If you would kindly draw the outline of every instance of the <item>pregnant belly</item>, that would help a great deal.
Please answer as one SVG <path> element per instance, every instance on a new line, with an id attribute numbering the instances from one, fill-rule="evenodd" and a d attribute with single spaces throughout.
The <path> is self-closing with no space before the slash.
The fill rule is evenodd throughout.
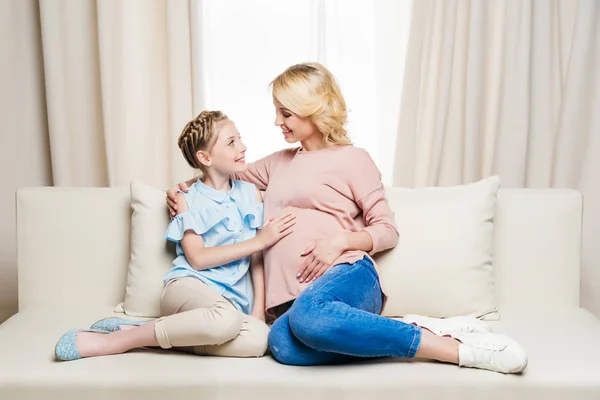
<path id="1" fill-rule="evenodd" d="M 343 232 L 344 230 L 336 219 L 330 215 L 320 211 L 300 209 L 292 209 L 290 210 L 282 210 L 279 215 L 283 212 L 293 212 L 296 217 L 296 223 L 293 233 L 287 236 L 270 248 L 264 251 L 265 263 L 265 268 L 268 275 L 275 270 L 280 271 L 287 279 L 292 278 L 295 280 L 296 274 L 306 257 L 301 255 L 309 244 L 315 240 L 328 237 Z"/>

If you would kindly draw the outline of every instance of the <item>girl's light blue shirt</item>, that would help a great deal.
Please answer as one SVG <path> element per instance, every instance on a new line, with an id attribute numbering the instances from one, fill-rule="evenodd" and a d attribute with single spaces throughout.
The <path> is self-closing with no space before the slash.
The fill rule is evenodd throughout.
<path id="1" fill-rule="evenodd" d="M 253 304 L 253 287 L 249 272 L 250 256 L 223 265 L 200 271 L 193 269 L 186 258 L 180 243 L 186 230 L 192 230 L 197 234 L 201 235 L 206 247 L 213 247 L 233 244 L 253 238 L 256 234 L 256 230 L 261 228 L 263 223 L 263 204 L 257 201 L 257 190 L 254 185 L 243 181 L 231 180 L 231 190 L 227 192 L 218 191 L 205 185 L 199 180 L 184 194 L 188 207 L 188 211 L 177 215 L 172 219 L 165 233 L 165 238 L 176 243 L 177 258 L 173 262 L 173 266 L 165 275 L 163 279 L 165 286 L 170 280 L 187 277 L 192 277 L 200 280 L 226 298 L 237 308 L 248 315 L 251 311 Z"/>

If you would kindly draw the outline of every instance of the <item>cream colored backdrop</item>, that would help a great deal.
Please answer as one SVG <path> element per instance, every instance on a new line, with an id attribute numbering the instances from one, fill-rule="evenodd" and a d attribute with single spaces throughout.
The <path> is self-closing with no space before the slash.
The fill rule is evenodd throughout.
<path id="1" fill-rule="evenodd" d="M 0 65 L 0 162 L 0 323 L 17 311 L 17 291 L 15 201 L 14 193 L 17 187 L 25 185 L 48 185 L 52 183 L 45 104 L 43 70 L 37 0 L 0 0 L 0 49 L 2 49 L 3 61 Z"/>
<path id="2" fill-rule="evenodd" d="M 600 254 L 593 241 L 600 233 L 600 190 L 591 173 L 600 166 L 600 59 L 599 4 L 593 0 L 511 1 L 421 0 L 414 2 L 395 165 L 395 183 L 409 186 L 458 184 L 499 173 L 505 187 L 573 187 L 585 193 L 583 304 L 600 315 Z M 205 106 L 201 90 L 202 62 L 201 0 L 0 0 L 0 41 L 4 62 L 0 64 L 0 167 L 0 322 L 17 310 L 14 193 L 17 187 L 37 185 L 85 186 L 125 186 L 133 176 L 156 186 L 165 187 L 194 173 L 184 164 L 175 143 L 182 124 Z"/>
<path id="3" fill-rule="evenodd" d="M 54 184 L 61 186 L 124 186 L 135 176 L 155 186 L 165 187 L 192 173 L 181 157 L 176 144 L 182 121 L 187 121 L 201 108 L 202 98 L 192 91 L 200 71 L 199 52 L 193 33 L 199 24 L 193 20 L 192 3 L 186 0 L 139 0 L 135 1 L 103 0 L 41 0 L 40 9 L 50 144 Z"/>
<path id="4" fill-rule="evenodd" d="M 203 99 L 198 89 L 202 72 L 200 58 L 200 23 L 199 1 L 180 0 L 0 0 L 1 37 L 4 61 L 1 65 L 2 99 L 1 137 L 2 169 L 0 281 L 0 322 L 17 310 L 14 194 L 17 187 L 35 185 L 78 186 L 126 186 L 134 176 L 157 187 L 167 187 L 184 178 L 192 177 L 193 172 L 185 163 L 176 144 L 182 121 L 187 121 L 203 107 Z"/>
<path id="5" fill-rule="evenodd" d="M 600 2 L 592 0 L 504 0 L 500 1 L 424 0 L 414 3 L 405 74 L 395 161 L 394 184 L 407 186 L 450 185 L 471 182 L 493 174 L 499 174 L 503 187 L 566 187 L 580 190 L 584 195 L 582 305 L 600 315 L 600 248 L 596 242 L 600 236 L 600 178 L 593 174 L 600 172 Z"/>

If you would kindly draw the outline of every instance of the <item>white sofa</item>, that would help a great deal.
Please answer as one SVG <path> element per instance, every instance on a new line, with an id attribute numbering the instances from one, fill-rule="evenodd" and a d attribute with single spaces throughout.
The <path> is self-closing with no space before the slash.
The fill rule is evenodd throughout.
<path id="1" fill-rule="evenodd" d="M 123 300 L 130 250 L 130 193 L 128 189 L 70 188 L 25 188 L 17 193 L 19 300 L 19 312 L 0 326 L 0 399 L 129 399 L 329 399 L 571 399 L 600 399 L 600 320 L 579 306 L 582 197 L 579 193 L 567 190 L 522 190 L 500 189 L 494 225 L 494 264 L 500 320 L 490 322 L 495 331 L 507 333 L 523 345 L 529 356 L 529 366 L 522 375 L 507 375 L 432 362 L 385 359 L 344 366 L 292 367 L 278 364 L 269 356 L 258 359 L 235 359 L 200 357 L 166 351 L 144 349 L 117 356 L 93 358 L 69 362 L 54 362 L 53 349 L 57 339 L 68 329 L 88 326 L 97 319 L 113 314 L 114 306 Z"/>

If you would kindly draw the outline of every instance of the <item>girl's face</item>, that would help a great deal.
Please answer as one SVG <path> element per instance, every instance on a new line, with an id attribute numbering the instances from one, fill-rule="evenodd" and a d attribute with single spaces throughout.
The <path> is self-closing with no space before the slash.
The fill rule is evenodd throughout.
<path id="1" fill-rule="evenodd" d="M 281 128 L 285 139 L 289 143 L 302 142 L 320 134 L 315 124 L 311 121 L 309 117 L 300 117 L 286 108 L 274 97 L 273 101 L 276 111 L 275 125 Z"/>
<path id="2" fill-rule="evenodd" d="M 199 152 L 198 156 L 201 162 L 215 171 L 226 176 L 236 173 L 244 173 L 247 169 L 245 158 L 246 147 L 242 142 L 239 133 L 234 123 L 228 120 L 219 123 L 218 130 L 218 136 L 212 149 L 209 153 L 202 151 Z"/>

